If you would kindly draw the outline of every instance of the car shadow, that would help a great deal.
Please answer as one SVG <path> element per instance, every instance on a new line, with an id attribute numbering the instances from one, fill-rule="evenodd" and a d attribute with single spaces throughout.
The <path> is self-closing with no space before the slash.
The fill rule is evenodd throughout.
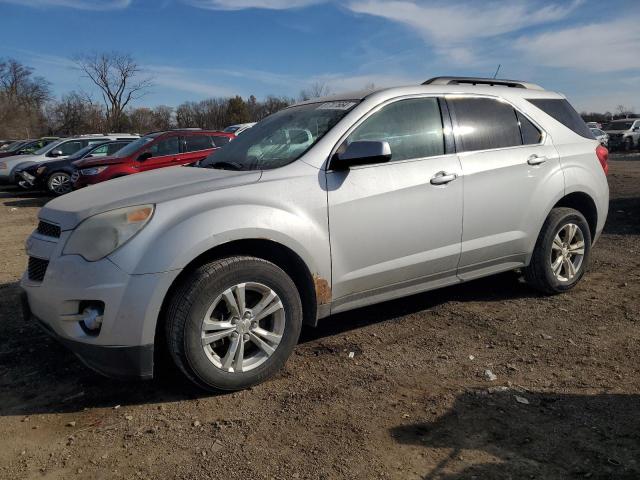
<path id="1" fill-rule="evenodd" d="M 640 234 L 640 197 L 626 197 L 622 198 L 610 199 L 609 211 L 606 223 L 604 229 L 604 233 L 616 235 L 636 235 Z"/>
<path id="2" fill-rule="evenodd" d="M 0 200 L 5 207 L 41 207 L 53 198 L 45 192 L 26 190 L 19 187 L 7 186 L 3 186 L 0 192 Z"/>
<path id="3" fill-rule="evenodd" d="M 606 394 L 584 395 L 552 393 L 505 391 L 490 393 L 485 389 L 460 394 L 449 411 L 431 422 L 407 424 L 391 428 L 390 433 L 397 443 L 448 453 L 436 467 L 430 468 L 421 476 L 425 479 L 456 479 L 465 478 L 494 479 L 535 478 L 554 479 L 577 478 L 640 479 L 640 395 L 628 394 Z"/>
<path id="4" fill-rule="evenodd" d="M 158 375 L 154 380 L 125 382 L 106 378 L 83 366 L 75 356 L 37 326 L 23 320 L 19 296 L 20 290 L 17 283 L 0 285 L 0 416 L 72 412 L 92 408 L 172 402 L 198 398 L 212 395 L 195 387 L 182 376 L 164 354 L 155 359 Z M 519 281 L 517 276 L 512 272 L 451 287 L 351 311 L 322 320 L 317 328 L 304 327 L 300 342 L 305 343 L 382 322 L 390 321 L 399 317 L 432 308 L 449 300 L 464 301 L 498 301 L 539 295 Z"/>

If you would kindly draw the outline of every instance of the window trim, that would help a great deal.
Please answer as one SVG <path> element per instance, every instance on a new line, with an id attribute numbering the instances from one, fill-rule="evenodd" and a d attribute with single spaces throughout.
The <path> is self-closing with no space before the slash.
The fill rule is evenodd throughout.
<path id="1" fill-rule="evenodd" d="M 345 133 L 340 138 L 331 150 L 328 158 L 323 169 L 326 173 L 338 171 L 330 166 L 337 151 L 347 138 L 363 123 L 370 117 L 389 105 L 395 103 L 405 100 L 415 99 L 432 98 L 436 99 L 440 112 L 441 120 L 443 124 L 443 141 L 444 153 L 440 155 L 421 157 L 363 165 L 349 167 L 354 170 L 366 168 L 371 168 L 389 165 L 396 165 L 409 162 L 424 161 L 424 160 L 441 158 L 452 155 L 456 155 L 455 148 L 453 144 L 453 150 L 448 151 L 454 142 L 452 134 L 453 133 L 451 116 L 449 115 L 450 111 L 447 107 L 447 116 L 440 103 L 444 103 L 445 94 L 429 93 L 427 94 L 413 94 L 394 97 L 374 106 L 351 125 Z"/>
<path id="2" fill-rule="evenodd" d="M 455 109 L 448 107 L 451 114 L 457 155 L 461 155 L 469 153 L 475 153 L 495 151 L 500 151 L 509 149 L 540 146 L 546 144 L 548 135 L 545 129 L 529 115 L 524 112 L 510 101 L 502 97 L 484 94 L 464 94 L 445 94 L 444 97 L 448 104 L 448 99 L 463 98 L 481 98 L 490 99 L 508 104 L 517 112 L 518 112 L 526 118 L 542 132 L 540 143 L 534 144 L 524 144 L 520 145 L 494 148 L 475 150 L 466 150 L 462 149 L 463 143 L 462 139 L 456 131 L 458 126 Z M 520 125 L 518 130 L 522 131 Z"/>

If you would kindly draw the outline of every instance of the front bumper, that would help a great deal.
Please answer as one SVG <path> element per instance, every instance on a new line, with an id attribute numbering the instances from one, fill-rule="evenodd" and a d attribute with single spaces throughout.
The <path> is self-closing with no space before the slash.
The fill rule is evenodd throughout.
<path id="1" fill-rule="evenodd" d="M 61 255 L 63 247 L 71 231 L 62 231 L 60 238 L 52 238 L 34 232 L 27 242 L 27 252 L 30 257 L 40 259 L 45 265 L 45 269 L 35 281 L 28 270 L 20 281 L 24 294 L 24 309 L 27 315 L 80 357 L 83 362 L 95 370 L 108 376 L 120 378 L 150 378 L 153 374 L 153 348 L 156 325 L 164 298 L 179 271 L 134 275 L 127 273 L 107 258 L 94 262 L 89 262 L 76 255 Z M 98 335 L 90 335 L 83 329 L 78 317 L 85 302 L 102 302 L 104 309 L 102 326 Z"/>
<path id="2" fill-rule="evenodd" d="M 26 291 L 22 295 L 23 316 L 28 323 L 35 323 L 57 341 L 67 348 L 79 358 L 83 364 L 95 371 L 107 377 L 119 379 L 149 379 L 153 378 L 154 345 L 130 346 L 108 346 L 94 345 L 68 339 L 59 335 L 45 322 L 37 317 L 31 312 Z"/>

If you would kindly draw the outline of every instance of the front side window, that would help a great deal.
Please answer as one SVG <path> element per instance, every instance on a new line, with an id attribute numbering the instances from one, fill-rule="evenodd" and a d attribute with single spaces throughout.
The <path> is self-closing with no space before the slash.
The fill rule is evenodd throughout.
<path id="1" fill-rule="evenodd" d="M 97 147 L 92 151 L 91 152 L 91 156 L 94 157 L 98 157 L 107 156 L 108 152 L 108 145 L 102 145 L 98 147 Z"/>
<path id="2" fill-rule="evenodd" d="M 152 146 L 150 150 L 153 157 L 165 156 L 170 155 L 177 155 L 179 152 L 179 140 L 177 136 L 172 136 L 160 140 L 154 144 Z"/>
<path id="3" fill-rule="evenodd" d="M 522 145 L 522 140 L 519 123 L 514 110 L 512 106 L 505 102 L 490 98 L 463 97 L 447 98 L 448 104 L 452 107 L 457 122 L 456 133 L 462 144 L 459 150 L 470 151 L 504 148 Z"/>
<path id="4" fill-rule="evenodd" d="M 335 101 L 304 104 L 284 109 L 264 119 L 254 127 L 246 131 L 202 162 L 201 166 L 205 168 L 220 168 L 240 170 L 262 170 L 279 168 L 300 158 L 348 113 L 359 103 L 354 100 Z"/>
<path id="5" fill-rule="evenodd" d="M 113 155 L 127 145 L 127 142 L 114 142 L 116 143 L 111 143 L 107 145 L 107 156 L 111 156 Z"/>
<path id="6" fill-rule="evenodd" d="M 210 137 L 206 135 L 189 135 L 191 136 L 186 136 L 184 141 L 185 145 L 185 151 L 190 152 L 204 150 L 214 148 Z"/>
<path id="7" fill-rule="evenodd" d="M 368 118 L 350 134 L 342 148 L 354 141 L 387 141 L 391 147 L 392 161 L 423 158 L 432 156 L 443 155 L 445 151 L 442 119 L 437 98 L 416 98 L 398 101 L 386 106 Z"/>
<path id="8" fill-rule="evenodd" d="M 67 156 L 72 154 L 76 152 L 81 149 L 83 145 L 81 141 L 70 141 L 61 144 L 53 150 L 57 150 L 61 151 L 63 156 Z"/>

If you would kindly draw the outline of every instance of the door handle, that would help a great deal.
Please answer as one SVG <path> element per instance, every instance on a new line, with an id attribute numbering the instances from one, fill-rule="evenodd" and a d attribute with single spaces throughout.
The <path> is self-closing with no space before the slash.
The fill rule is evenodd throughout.
<path id="1" fill-rule="evenodd" d="M 549 159 L 545 156 L 539 156 L 535 154 L 534 154 L 529 157 L 528 156 L 527 162 L 528 164 L 533 166 L 540 165 L 546 162 Z"/>
<path id="2" fill-rule="evenodd" d="M 457 179 L 457 174 L 453 173 L 449 173 L 442 171 L 437 173 L 431 178 L 430 183 L 433 185 L 445 185 Z"/>

